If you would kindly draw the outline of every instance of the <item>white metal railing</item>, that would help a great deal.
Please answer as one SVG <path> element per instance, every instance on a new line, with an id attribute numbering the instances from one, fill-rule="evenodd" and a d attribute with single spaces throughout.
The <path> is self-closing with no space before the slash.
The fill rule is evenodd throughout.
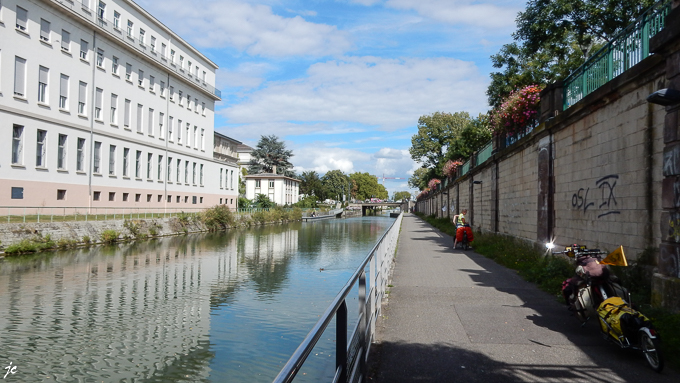
<path id="1" fill-rule="evenodd" d="M 376 320 L 381 315 L 381 303 L 386 291 L 393 262 L 403 215 L 402 213 L 379 240 L 303 341 L 274 380 L 275 383 L 292 382 L 317 343 L 330 323 L 335 317 L 336 327 L 335 339 L 336 347 L 336 367 L 333 382 L 352 382 L 365 381 L 366 369 L 366 363 L 375 333 Z M 358 283 L 359 306 L 357 322 L 348 341 L 348 323 L 347 296 Z M 368 278 L 369 290 L 367 295 L 366 268 L 369 267 Z"/>

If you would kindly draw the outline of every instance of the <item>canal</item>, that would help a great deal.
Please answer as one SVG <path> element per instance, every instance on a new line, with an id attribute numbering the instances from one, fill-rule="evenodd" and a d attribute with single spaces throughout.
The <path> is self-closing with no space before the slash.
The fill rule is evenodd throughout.
<path id="1" fill-rule="evenodd" d="M 379 216 L 328 220 L 310 223 L 294 223 L 209 234 L 186 235 L 134 243 L 0 259 L 0 372 L 3 377 L 9 365 L 16 368 L 5 380 L 20 382 L 64 381 L 73 382 L 271 382 L 296 348 L 383 233 L 389 228 L 394 219 Z M 299 381 L 314 382 L 331 378 L 334 370 L 334 328 L 333 323 L 299 375 Z M 356 294 L 352 294 L 348 309 L 356 311 Z"/>

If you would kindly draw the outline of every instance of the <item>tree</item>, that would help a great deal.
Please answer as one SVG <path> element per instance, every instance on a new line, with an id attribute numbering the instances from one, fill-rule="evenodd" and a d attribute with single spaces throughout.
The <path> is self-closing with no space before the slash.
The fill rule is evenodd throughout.
<path id="1" fill-rule="evenodd" d="M 421 190 L 425 189 L 429 180 L 434 177 L 434 169 L 430 169 L 422 167 L 415 170 L 412 176 L 409 178 L 408 183 L 409 186 L 416 189 Z"/>
<path id="2" fill-rule="evenodd" d="M 400 191 L 394 193 L 393 200 L 397 202 L 399 201 L 406 200 L 410 200 L 411 198 L 411 193 L 407 191 Z"/>
<path id="3" fill-rule="evenodd" d="M 348 188 L 349 184 L 349 177 L 339 170 L 331 170 L 322 177 L 322 181 L 328 198 L 333 198 L 337 200 L 342 200 L 342 196 L 349 192 Z"/>
<path id="4" fill-rule="evenodd" d="M 449 113 L 438 112 L 427 116 L 421 116 L 418 121 L 418 133 L 411 138 L 412 145 L 409 151 L 413 160 L 423 164 L 423 166 L 429 169 L 435 169 L 435 173 L 439 173 L 445 161 L 444 155 L 454 139 L 470 120 L 470 115 L 466 112 Z"/>
<path id="5" fill-rule="evenodd" d="M 314 171 L 304 171 L 299 177 L 300 181 L 300 194 L 308 195 L 312 195 L 316 196 L 320 200 L 324 200 L 326 196 L 325 189 L 323 183 L 318 174 Z"/>
<path id="6" fill-rule="evenodd" d="M 479 150 L 491 140 L 492 135 L 490 127 L 490 121 L 488 115 L 484 114 L 480 114 L 477 118 L 471 119 L 452 141 L 447 150 L 446 159 L 456 160 L 461 159 L 465 160 L 471 157 L 473 153 Z"/>
<path id="7" fill-rule="evenodd" d="M 246 192 L 246 188 L 245 177 L 248 174 L 246 169 L 242 168 L 239 176 L 238 185 L 239 196 L 241 196 L 245 197 Z"/>
<path id="8" fill-rule="evenodd" d="M 256 147 L 251 153 L 251 159 L 249 164 L 248 173 L 251 174 L 272 173 L 274 166 L 276 166 L 276 174 L 280 174 L 291 177 L 295 175 L 292 169 L 293 165 L 288 161 L 293 155 L 292 150 L 287 150 L 284 142 L 279 141 L 278 137 L 274 135 L 262 136 Z"/>
<path id="9" fill-rule="evenodd" d="M 316 196 L 312 195 L 308 195 L 303 198 L 296 203 L 292 205 L 293 207 L 306 208 L 314 208 L 318 207 L 317 204 L 317 200 Z"/>
<path id="10" fill-rule="evenodd" d="M 361 173 L 357 172 L 350 175 L 353 184 L 352 187 L 352 198 L 363 200 L 370 198 L 388 198 L 388 193 L 383 185 L 378 184 L 376 177 L 371 175 L 368 173 Z"/>
<path id="11" fill-rule="evenodd" d="M 264 194 L 257 194 L 255 200 L 255 204 L 260 208 L 270 208 L 275 206 L 274 202 L 270 200 L 268 196 Z"/>
<path id="12" fill-rule="evenodd" d="M 498 54 L 491 57 L 493 66 L 504 71 L 491 73 L 491 83 L 487 91 L 489 104 L 496 109 L 513 90 L 533 84 L 547 84 L 566 77 L 581 65 L 601 47 L 610 41 L 655 2 L 655 0 L 530 0 L 524 12 L 519 13 L 517 19 L 517 30 L 513 35 L 515 42 L 503 46 Z"/>

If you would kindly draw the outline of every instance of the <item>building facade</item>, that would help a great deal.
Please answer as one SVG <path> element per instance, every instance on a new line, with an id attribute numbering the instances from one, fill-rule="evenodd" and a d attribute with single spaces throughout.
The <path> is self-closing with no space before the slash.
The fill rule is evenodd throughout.
<path id="1" fill-rule="evenodd" d="M 248 175 L 245 176 L 246 190 L 246 198 L 252 200 L 256 198 L 258 194 L 264 194 L 272 201 L 278 205 L 289 205 L 299 202 L 299 187 L 300 181 L 296 179 L 279 174 L 269 173 L 262 173 L 264 174 Z"/>
<path id="2" fill-rule="evenodd" d="M 217 65 L 131 0 L 0 0 L 0 127 L 0 184 L 0 206 L 49 206 L 171 208 L 198 208 L 223 203 L 235 208 L 238 188 L 217 175 L 238 170 L 236 162 L 221 161 L 214 158 L 214 106 L 222 94 L 214 87 Z"/>

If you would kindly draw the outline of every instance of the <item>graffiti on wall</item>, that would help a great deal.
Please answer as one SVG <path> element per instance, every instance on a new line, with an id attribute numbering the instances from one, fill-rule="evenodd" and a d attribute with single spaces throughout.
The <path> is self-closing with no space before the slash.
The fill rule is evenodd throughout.
<path id="1" fill-rule="evenodd" d="M 614 193 L 619 175 L 613 174 L 601 178 L 595 182 L 595 188 L 591 191 L 591 187 L 585 188 L 581 188 L 572 195 L 572 206 L 574 209 L 581 210 L 585 213 L 589 210 L 597 212 L 597 218 L 613 214 L 621 214 L 617 207 L 618 204 Z"/>

